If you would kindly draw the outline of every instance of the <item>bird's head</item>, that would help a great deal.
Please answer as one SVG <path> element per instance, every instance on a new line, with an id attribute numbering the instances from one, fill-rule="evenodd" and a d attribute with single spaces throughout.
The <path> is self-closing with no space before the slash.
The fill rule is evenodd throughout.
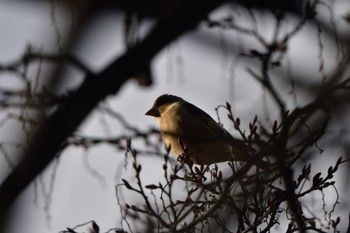
<path id="1" fill-rule="evenodd" d="M 166 94 L 159 96 L 155 101 L 151 109 L 144 114 L 147 115 L 152 116 L 157 118 L 162 116 L 162 113 L 166 111 L 168 107 L 174 103 L 183 101 L 183 99 L 173 95 Z"/>

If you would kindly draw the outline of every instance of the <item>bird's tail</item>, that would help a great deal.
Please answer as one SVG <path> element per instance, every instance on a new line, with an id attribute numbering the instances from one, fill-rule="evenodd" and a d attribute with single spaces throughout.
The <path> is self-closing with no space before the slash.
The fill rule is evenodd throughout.
<path id="1" fill-rule="evenodd" d="M 258 156 L 257 154 L 258 154 L 256 150 L 253 147 L 246 144 L 242 141 L 240 140 L 234 139 L 232 145 L 234 156 L 237 157 L 237 160 L 246 162 L 251 163 L 264 170 L 270 167 L 270 163 L 266 161 L 262 160 L 262 156 Z"/>

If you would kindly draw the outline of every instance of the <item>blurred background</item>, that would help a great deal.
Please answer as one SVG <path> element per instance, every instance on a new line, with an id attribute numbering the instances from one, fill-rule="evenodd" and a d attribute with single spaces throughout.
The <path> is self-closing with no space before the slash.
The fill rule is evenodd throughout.
<path id="1" fill-rule="evenodd" d="M 261 65 L 257 54 L 266 51 L 262 42 L 268 42 L 290 35 L 284 49 L 274 55 L 277 65 L 271 69 L 271 79 L 287 110 L 302 106 L 313 100 L 322 86 L 335 76 L 348 78 L 349 74 L 350 1 L 334 0 L 317 5 L 315 18 L 297 26 L 306 13 L 286 6 L 282 22 L 277 22 L 273 9 L 247 8 L 236 3 L 222 5 L 211 12 L 206 20 L 200 21 L 196 29 L 185 34 L 170 43 L 155 56 L 151 63 L 153 85 L 146 87 L 142 86 L 134 79 L 127 80 L 116 95 L 110 95 L 91 112 L 75 132 L 79 135 L 97 138 L 112 138 L 135 133 L 126 124 L 142 131 L 157 127 L 154 119 L 144 115 L 158 96 L 167 93 L 177 95 L 196 105 L 218 120 L 215 108 L 227 102 L 231 104 L 234 116 L 239 118 L 246 129 L 256 114 L 263 125 L 270 126 L 280 117 L 276 102 L 252 73 L 260 73 Z M 4 181 L 20 162 L 29 142 L 33 139 L 32 131 L 43 116 L 24 105 L 15 106 L 30 89 L 34 93 L 44 87 L 57 95 L 67 95 L 81 85 L 86 72 L 64 62 L 47 62 L 43 59 L 38 59 L 25 65 L 22 59 L 26 52 L 49 54 L 59 54 L 66 50 L 92 72 L 97 73 L 103 70 L 115 59 L 128 52 L 128 47 L 142 40 L 163 16 L 148 15 L 137 18 L 128 7 L 123 8 L 123 0 L 119 7 L 103 2 L 99 4 L 89 1 L 4 1 L 0 2 L 0 26 L 1 30 L 0 49 L 0 90 L 1 94 L 0 125 L 0 180 Z M 122 227 L 119 207 L 116 198 L 115 184 L 121 184 L 121 178 L 132 179 L 134 172 L 126 165 L 125 152 L 111 143 L 102 143 L 94 145 L 75 145 L 72 141 L 18 197 L 8 213 L 9 224 L 4 232 L 57 232 L 94 220 L 104 232 L 111 228 Z M 305 160 L 312 161 L 312 166 L 323 172 L 341 156 L 349 157 L 349 101 L 343 98 L 349 97 L 342 93 L 338 96 L 339 105 L 332 115 L 325 136 L 311 149 Z M 335 178 L 339 196 L 337 200 L 337 192 L 331 189 L 322 195 L 330 204 L 336 201 L 340 203 L 336 209 L 336 216 L 342 217 L 341 233 L 347 228 L 349 190 L 347 186 L 348 163 L 342 165 Z M 145 184 L 154 183 L 163 174 L 161 168 L 163 161 L 161 156 L 145 154 L 138 157 L 143 169 Z M 238 137 L 224 110 L 219 110 L 220 120 L 228 131 Z M 143 149 L 145 145 L 142 140 L 135 140 L 134 147 Z M 11 70 L 8 65 L 23 62 L 16 71 Z M 314 198 L 308 207 L 321 208 Z M 294 169 L 300 171 L 303 163 L 299 161 Z M 132 20 L 127 32 L 127 17 Z M 54 107 L 45 111 L 44 115 L 54 111 Z M 138 198 L 124 194 L 128 200 Z M 300 4 L 306 9 L 307 1 Z M 216 23 L 225 21 L 227 25 Z"/>

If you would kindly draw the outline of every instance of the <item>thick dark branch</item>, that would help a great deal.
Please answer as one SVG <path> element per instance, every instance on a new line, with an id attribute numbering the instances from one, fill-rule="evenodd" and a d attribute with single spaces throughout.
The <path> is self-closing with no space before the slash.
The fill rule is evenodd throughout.
<path id="1" fill-rule="evenodd" d="M 112 6 L 120 8 L 131 12 L 135 12 L 141 16 L 150 17 L 161 19 L 173 13 L 173 8 L 178 5 L 178 1 L 170 0 L 145 0 L 141 1 L 137 0 L 120 0 L 116 1 L 112 0 L 104 0 L 97 3 L 106 6 Z M 288 1 L 272 0 L 231 0 L 226 2 L 237 3 L 244 6 L 248 8 L 267 9 L 269 10 L 276 9 L 288 12 L 299 14 L 302 12 L 302 0 L 292 0 Z M 195 6 L 198 4 L 198 0 L 186 0 L 188 6 Z M 216 2 L 213 0 L 205 0 L 200 3 L 208 4 L 208 2 Z"/>

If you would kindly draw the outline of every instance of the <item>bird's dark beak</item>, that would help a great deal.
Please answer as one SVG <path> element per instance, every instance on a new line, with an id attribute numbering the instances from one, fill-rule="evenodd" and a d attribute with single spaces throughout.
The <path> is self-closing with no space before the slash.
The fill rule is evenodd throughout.
<path id="1" fill-rule="evenodd" d="M 160 115 L 159 110 L 155 108 L 151 108 L 150 110 L 145 113 L 145 115 L 147 115 L 155 117 L 160 117 Z"/>

